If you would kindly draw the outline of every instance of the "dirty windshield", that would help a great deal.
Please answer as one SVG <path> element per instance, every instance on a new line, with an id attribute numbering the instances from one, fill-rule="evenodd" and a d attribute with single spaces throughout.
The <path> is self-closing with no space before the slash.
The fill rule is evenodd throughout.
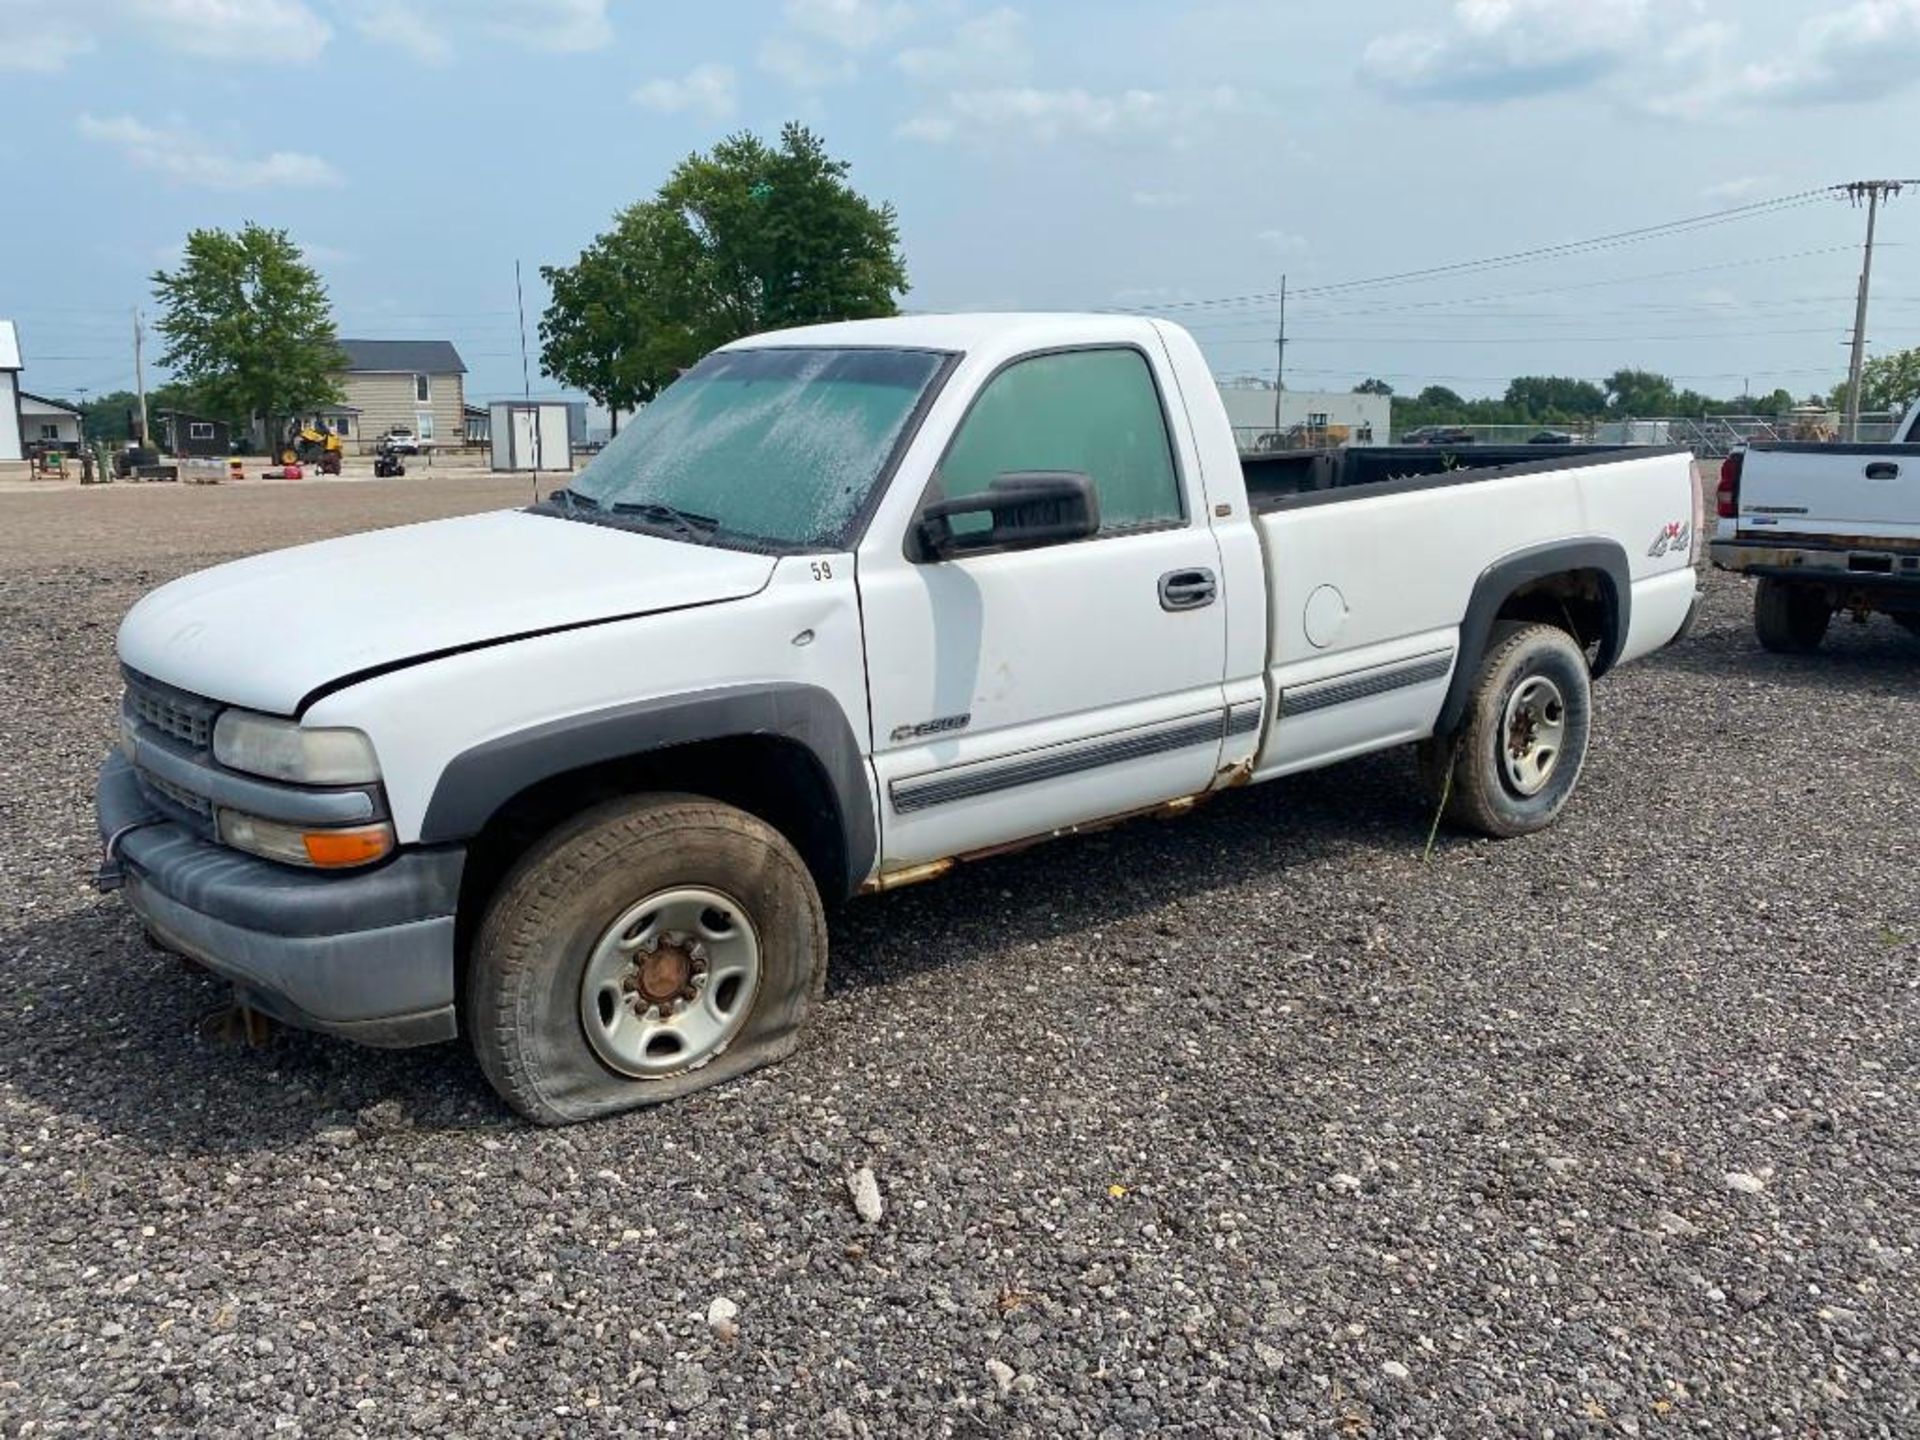
<path id="1" fill-rule="evenodd" d="M 601 523 L 624 524 L 691 540 L 774 548 L 840 546 L 855 521 L 945 357 L 937 353 L 887 349 L 766 348 L 715 353 L 684 374 L 632 420 L 576 480 L 543 508 Z"/>

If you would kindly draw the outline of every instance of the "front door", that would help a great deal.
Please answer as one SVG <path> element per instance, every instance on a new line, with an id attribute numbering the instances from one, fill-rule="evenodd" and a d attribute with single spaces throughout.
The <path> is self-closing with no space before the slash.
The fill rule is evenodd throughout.
<path id="1" fill-rule="evenodd" d="M 1173 387 L 1163 359 L 1127 345 L 1036 354 L 1014 361 L 989 380 L 953 435 L 924 499 L 970 496 L 1009 472 L 1070 471 L 1091 477 L 1101 512 L 1096 536 L 1032 549 L 975 552 L 932 563 L 908 558 L 899 535 L 870 535 L 859 559 L 885 869 L 896 869 L 1063 829 L 1204 790 L 1212 780 L 1226 718 L 1222 686 L 1226 632 L 1218 549 L 1207 521 L 1199 478 L 1176 460 L 1164 397 Z M 985 517 L 955 517 L 956 531 Z"/>

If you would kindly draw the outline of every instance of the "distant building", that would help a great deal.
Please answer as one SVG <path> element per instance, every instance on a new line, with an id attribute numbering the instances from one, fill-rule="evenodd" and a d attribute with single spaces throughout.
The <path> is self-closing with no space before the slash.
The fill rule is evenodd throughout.
<path id="1" fill-rule="evenodd" d="M 460 445 L 467 438 L 464 378 L 467 369 L 451 342 L 440 340 L 384 340 L 342 339 L 339 343 L 348 363 L 336 377 L 345 402 L 313 416 L 345 440 L 358 441 L 362 449 L 370 448 L 396 427 L 411 431 L 422 444 Z"/>
<path id="2" fill-rule="evenodd" d="M 496 471 L 569 471 L 573 467 L 570 434 L 571 410 L 565 401 L 494 401 L 490 408 L 491 467 Z"/>
<path id="3" fill-rule="evenodd" d="M 1391 396 L 1342 391 L 1274 390 L 1269 384 L 1227 381 L 1217 386 L 1241 450 L 1252 450 L 1277 443 L 1264 437 L 1280 436 L 1280 443 L 1320 435 L 1335 435 L 1336 442 L 1356 446 L 1387 445 L 1391 431 Z M 1344 443 L 1336 438 L 1344 431 Z"/>
<path id="4" fill-rule="evenodd" d="M 464 437 L 466 445 L 484 447 L 490 442 L 490 412 L 487 407 L 468 404 L 464 408 Z"/>
<path id="5" fill-rule="evenodd" d="M 19 426 L 23 449 L 29 453 L 39 450 L 54 449 L 70 454 L 78 454 L 82 439 L 82 413 L 77 407 L 18 390 L 17 395 Z"/>
<path id="6" fill-rule="evenodd" d="M 11 320 L 0 319 L 0 463 L 18 463 L 24 459 L 18 377 L 23 365 L 16 327 Z"/>
<path id="7" fill-rule="evenodd" d="M 158 434 L 165 452 L 177 457 L 225 457 L 231 453 L 231 430 L 227 422 L 178 411 L 162 411 L 157 414 Z"/>

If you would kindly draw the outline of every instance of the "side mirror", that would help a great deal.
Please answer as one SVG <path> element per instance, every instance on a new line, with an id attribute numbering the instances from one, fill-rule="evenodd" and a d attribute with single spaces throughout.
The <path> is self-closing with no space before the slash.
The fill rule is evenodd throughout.
<path id="1" fill-rule="evenodd" d="M 1036 471 L 1002 473 L 983 492 L 924 505 L 912 529 L 921 560 L 942 560 L 970 552 L 994 549 L 1025 548 L 1088 538 L 1100 530 L 1098 501 L 1091 476 L 1078 472 Z M 952 516 L 989 513 L 992 524 L 985 530 L 955 533 L 949 522 Z"/>

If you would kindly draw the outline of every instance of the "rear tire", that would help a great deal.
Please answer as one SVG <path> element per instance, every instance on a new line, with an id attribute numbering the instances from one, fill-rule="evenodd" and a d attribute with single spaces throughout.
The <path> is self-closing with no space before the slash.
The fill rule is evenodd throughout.
<path id="1" fill-rule="evenodd" d="M 467 984 L 474 1048 L 486 1078 L 516 1111 L 540 1124 L 565 1124 L 670 1100 L 732 1079 L 790 1055 L 825 988 L 827 939 L 820 897 L 806 866 L 786 839 L 761 820 L 731 807 L 691 796 L 651 796 L 610 802 L 560 827 L 534 846 L 502 883 L 477 932 Z"/>
<path id="2" fill-rule="evenodd" d="M 1445 794 L 1445 817 L 1455 825 L 1500 839 L 1531 833 L 1552 824 L 1575 791 L 1584 764 L 1591 731 L 1590 675 L 1585 654 L 1569 634 L 1551 625 L 1504 622 L 1496 628 L 1457 735 L 1424 741 L 1418 753 L 1422 778 L 1436 804 Z"/>
<path id="3" fill-rule="evenodd" d="M 1820 594 L 1803 586 L 1764 576 L 1758 582 L 1755 594 L 1755 630 L 1762 647 L 1770 652 L 1784 654 L 1808 654 L 1817 650 L 1829 626 L 1832 611 Z"/>
<path id="4" fill-rule="evenodd" d="M 1895 623 L 1904 629 L 1916 639 L 1920 639 L 1920 613 L 1898 613 L 1891 616 Z"/>

